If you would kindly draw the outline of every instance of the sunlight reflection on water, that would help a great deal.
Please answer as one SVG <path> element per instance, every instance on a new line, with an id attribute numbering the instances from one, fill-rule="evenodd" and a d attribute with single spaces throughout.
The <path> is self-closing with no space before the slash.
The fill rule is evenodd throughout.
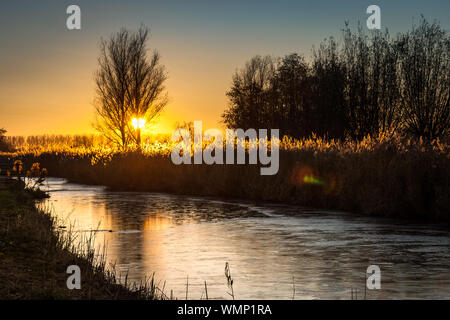
<path id="1" fill-rule="evenodd" d="M 155 272 L 158 280 L 165 281 L 166 292 L 173 290 L 175 296 L 185 298 L 186 278 L 189 274 L 189 299 L 200 299 L 204 291 L 204 281 L 207 281 L 209 298 L 228 298 L 224 270 L 225 262 L 229 262 L 234 283 L 234 291 L 237 299 L 292 299 L 294 278 L 296 299 L 350 299 L 350 288 L 358 288 L 359 296 L 363 296 L 366 270 L 369 264 L 379 264 L 382 274 L 382 290 L 367 290 L 367 298 L 450 298 L 450 232 L 435 225 L 414 224 L 319 210 L 307 210 L 292 206 L 225 201 L 154 193 L 110 192 L 101 187 L 65 183 L 63 179 L 49 178 L 48 185 L 51 195 L 50 203 L 54 208 L 55 213 L 67 225 L 74 223 L 77 231 L 100 229 L 96 237 L 97 244 L 102 245 L 106 242 L 108 259 L 115 262 L 122 274 L 128 271 L 130 280 L 139 281 Z"/>

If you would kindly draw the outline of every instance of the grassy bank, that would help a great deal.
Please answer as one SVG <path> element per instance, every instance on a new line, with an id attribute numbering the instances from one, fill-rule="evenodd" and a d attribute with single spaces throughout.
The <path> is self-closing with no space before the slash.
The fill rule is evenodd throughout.
<path id="1" fill-rule="evenodd" d="M 117 279 L 114 271 L 106 269 L 104 256 L 97 256 L 87 242 L 83 244 L 75 244 L 74 237 L 68 231 L 60 229 L 49 213 L 36 208 L 32 193 L 25 191 L 22 185 L 11 179 L 0 177 L 0 279 L 0 299 L 152 299 L 161 297 L 154 283 L 151 282 L 140 286 L 134 286 L 117 284 Z M 67 277 L 66 268 L 70 265 L 78 265 L 81 270 L 81 290 L 68 290 L 66 283 Z"/>
<path id="2" fill-rule="evenodd" d="M 63 147 L 54 146 L 50 149 L 30 149 L 10 155 L 11 158 L 19 158 L 28 163 L 38 161 L 49 170 L 49 175 L 63 177 L 78 183 L 105 185 L 114 190 L 150 191 L 275 201 L 313 207 L 343 210 L 362 214 L 450 221 L 450 185 L 449 144 L 438 140 L 426 142 L 393 135 L 380 134 L 376 137 L 369 137 L 359 142 L 345 142 L 329 141 L 316 137 L 300 140 L 284 139 L 280 146 L 280 168 L 278 174 L 273 176 L 261 176 L 259 165 L 175 165 L 170 161 L 170 144 L 159 145 L 155 142 L 139 152 Z"/>

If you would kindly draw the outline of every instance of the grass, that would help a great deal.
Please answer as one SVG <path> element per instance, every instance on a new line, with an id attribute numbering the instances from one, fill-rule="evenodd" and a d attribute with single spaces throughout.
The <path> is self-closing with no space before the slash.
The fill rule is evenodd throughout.
<path id="1" fill-rule="evenodd" d="M 124 282 L 116 276 L 115 268 L 106 266 L 105 254 L 97 252 L 93 249 L 91 236 L 79 240 L 72 232 L 58 228 L 58 223 L 44 207 L 37 209 L 31 193 L 24 190 L 23 185 L 19 185 L 15 180 L 0 177 L 0 279 L 0 299 L 162 299 L 166 297 L 157 286 L 153 277 L 140 284 Z M 81 290 L 69 290 L 66 285 L 67 275 L 66 268 L 70 265 L 78 265 L 81 270 Z"/>
<path id="2" fill-rule="evenodd" d="M 67 229 L 58 222 L 45 203 L 35 202 L 35 190 L 28 190 L 24 188 L 24 184 L 9 178 L 0 176 L 0 278 L 0 299 L 7 300 L 27 300 L 31 299 L 46 300 L 157 300 L 176 299 L 171 291 L 169 295 L 165 293 L 165 282 L 162 288 L 155 282 L 154 274 L 139 283 L 129 283 L 127 275 L 118 277 L 116 271 L 115 265 L 106 265 L 106 251 L 94 251 L 94 240 L 95 230 L 85 235 L 72 231 L 71 226 Z M 65 271 L 69 265 L 78 265 L 81 270 L 81 290 L 69 290 L 66 285 L 66 281 L 69 275 Z M 205 296 L 199 299 L 209 299 L 207 285 L 205 280 Z M 189 297 L 189 282 L 187 279 L 186 288 L 186 301 Z M 226 274 L 228 283 L 233 282 L 230 275 Z M 227 262 L 225 270 L 229 269 Z"/>
<path id="3" fill-rule="evenodd" d="M 95 138 L 89 145 L 75 144 L 73 139 L 45 140 L 50 143 L 37 144 L 25 143 L 14 153 L 4 154 L 12 159 L 20 159 L 29 164 L 39 162 L 48 169 L 50 176 L 63 177 L 78 183 L 105 185 L 114 190 L 149 191 L 250 199 L 260 201 L 274 201 L 312 207 L 341 210 L 371 215 L 450 221 L 450 184 L 449 145 L 447 141 L 434 140 L 430 142 L 393 134 L 381 133 L 375 137 L 367 137 L 360 142 L 327 140 L 319 137 L 297 140 L 284 137 L 280 143 L 280 170 L 276 176 L 261 176 L 258 165 L 174 165 L 169 158 L 172 144 L 167 137 L 147 141 L 141 150 L 120 151 L 102 143 L 95 143 Z"/>

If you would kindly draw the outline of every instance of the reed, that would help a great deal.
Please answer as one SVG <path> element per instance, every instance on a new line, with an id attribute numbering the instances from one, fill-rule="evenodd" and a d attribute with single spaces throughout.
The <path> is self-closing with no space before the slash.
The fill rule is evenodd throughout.
<path id="1" fill-rule="evenodd" d="M 11 159 L 20 159 L 25 163 L 38 162 L 49 171 L 49 175 L 66 178 L 73 182 L 105 185 L 113 190 L 163 192 L 281 202 L 319 208 L 342 210 L 361 214 L 450 221 L 450 184 L 449 141 L 415 139 L 393 133 L 384 132 L 374 137 L 368 136 L 360 141 L 337 141 L 315 136 L 298 140 L 286 137 L 280 141 L 280 171 L 274 176 L 260 176 L 259 165 L 175 165 L 171 162 L 170 154 L 173 143 L 166 137 L 148 141 L 139 149 L 131 147 L 126 151 L 100 144 L 89 147 L 72 147 L 64 144 L 39 146 L 27 144 L 13 153 L 2 154 Z"/>

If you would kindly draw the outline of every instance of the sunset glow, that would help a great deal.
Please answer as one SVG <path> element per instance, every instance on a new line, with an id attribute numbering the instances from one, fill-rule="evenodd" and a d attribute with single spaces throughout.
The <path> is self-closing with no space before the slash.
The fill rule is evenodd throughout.
<path id="1" fill-rule="evenodd" d="M 132 121 L 132 125 L 134 128 L 135 129 L 143 129 L 145 126 L 146 120 L 142 118 L 133 118 Z"/>

